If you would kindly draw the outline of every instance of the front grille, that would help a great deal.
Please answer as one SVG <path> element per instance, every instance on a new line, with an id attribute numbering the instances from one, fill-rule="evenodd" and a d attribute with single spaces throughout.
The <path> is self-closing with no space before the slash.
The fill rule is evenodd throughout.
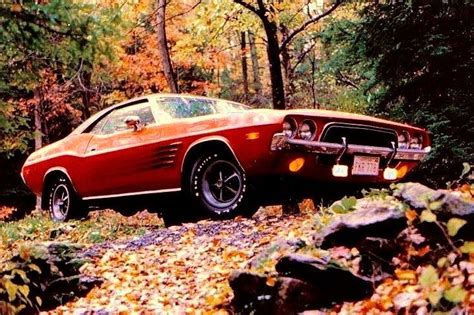
<path id="1" fill-rule="evenodd" d="M 387 147 L 392 147 L 391 142 L 397 143 L 397 135 L 395 131 L 388 129 L 369 126 L 340 123 L 334 124 L 327 127 L 322 134 L 321 141 L 325 142 L 342 143 L 342 137 L 345 137 L 348 144 L 366 145 L 370 146 Z"/>

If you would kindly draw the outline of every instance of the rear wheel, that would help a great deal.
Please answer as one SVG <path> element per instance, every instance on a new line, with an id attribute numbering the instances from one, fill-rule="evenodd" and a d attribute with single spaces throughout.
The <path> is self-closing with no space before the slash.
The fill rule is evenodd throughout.
<path id="1" fill-rule="evenodd" d="M 87 216 L 86 208 L 77 196 L 68 179 L 64 176 L 59 176 L 54 179 L 47 189 L 48 189 L 48 207 L 51 218 L 55 221 L 66 221 L 75 218 L 83 218 Z"/>
<path id="2" fill-rule="evenodd" d="M 250 215 L 254 213 L 257 207 L 251 203 L 247 183 L 247 179 L 245 173 L 235 160 L 218 153 L 208 153 L 203 155 L 195 163 L 191 171 L 190 178 L 190 186 L 189 190 L 191 199 L 193 204 L 197 203 L 200 209 L 213 218 L 229 218 L 234 217 L 240 214 L 245 215 Z"/>

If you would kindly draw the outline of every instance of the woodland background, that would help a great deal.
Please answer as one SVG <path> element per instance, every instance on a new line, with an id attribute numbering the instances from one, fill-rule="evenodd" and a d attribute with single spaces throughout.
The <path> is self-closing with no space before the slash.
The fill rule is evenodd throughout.
<path id="1" fill-rule="evenodd" d="M 27 155 L 35 149 L 64 137 L 94 112 L 123 100 L 144 94 L 173 91 L 218 97 L 239 101 L 255 107 L 293 108 L 302 107 L 332 109 L 363 113 L 414 124 L 429 129 L 433 136 L 433 152 L 413 176 L 418 180 L 436 186 L 443 185 L 460 173 L 463 161 L 474 165 L 474 24 L 474 4 L 468 0 L 363 1 L 325 0 L 76 0 L 25 0 L 13 2 L 0 1 L 0 204 L 33 206 L 34 200 L 21 181 L 19 171 Z"/>

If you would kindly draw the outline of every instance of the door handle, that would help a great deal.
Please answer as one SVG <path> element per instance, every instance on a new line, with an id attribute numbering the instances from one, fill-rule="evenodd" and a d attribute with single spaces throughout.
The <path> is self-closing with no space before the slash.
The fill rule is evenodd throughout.
<path id="1" fill-rule="evenodd" d="M 89 152 L 93 152 L 97 150 L 97 147 L 96 146 L 92 146 L 89 148 Z"/>

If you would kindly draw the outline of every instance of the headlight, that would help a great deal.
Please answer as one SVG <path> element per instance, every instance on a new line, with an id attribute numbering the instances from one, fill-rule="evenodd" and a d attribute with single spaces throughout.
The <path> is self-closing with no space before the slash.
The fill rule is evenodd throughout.
<path id="1" fill-rule="evenodd" d="M 302 140 L 306 140 L 309 141 L 314 139 L 316 132 L 316 125 L 314 121 L 310 120 L 307 120 L 303 121 L 299 129 L 299 136 Z"/>
<path id="2" fill-rule="evenodd" d="M 410 139 L 408 132 L 404 131 L 399 134 L 398 135 L 398 148 L 402 149 L 406 149 L 409 147 L 409 143 Z"/>
<path id="3" fill-rule="evenodd" d="M 294 138 L 296 134 L 297 130 L 297 125 L 295 120 L 291 118 L 285 118 L 285 119 L 282 125 L 282 131 L 285 136 L 289 138 Z"/>
<path id="4" fill-rule="evenodd" d="M 420 150 L 422 147 L 423 139 L 421 135 L 415 135 L 410 139 L 410 143 L 409 148 L 411 149 L 415 149 Z"/>

